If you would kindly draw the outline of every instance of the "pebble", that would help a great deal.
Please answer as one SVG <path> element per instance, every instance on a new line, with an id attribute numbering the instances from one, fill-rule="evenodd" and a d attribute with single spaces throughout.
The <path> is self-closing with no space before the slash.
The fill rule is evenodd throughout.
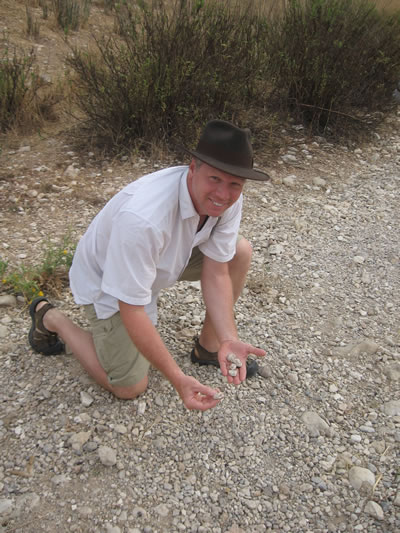
<path id="1" fill-rule="evenodd" d="M 98 449 L 98 453 L 101 463 L 106 466 L 112 466 L 116 465 L 117 461 L 117 458 L 115 450 L 107 446 L 102 445 Z"/>
<path id="2" fill-rule="evenodd" d="M 92 404 L 94 400 L 90 394 L 84 391 L 81 391 L 80 394 L 80 399 L 83 406 L 88 407 Z"/>
<path id="3" fill-rule="evenodd" d="M 350 468 L 348 476 L 351 486 L 357 490 L 359 490 L 364 483 L 369 485 L 371 490 L 375 483 L 375 475 L 369 470 L 365 468 L 357 466 L 354 466 Z"/>
<path id="4" fill-rule="evenodd" d="M 17 305 L 17 300 L 15 296 L 13 295 L 5 294 L 7 295 L 0 295 L 0 307 L 8 307 L 6 306 L 12 307 L 16 307 Z"/>
<path id="5" fill-rule="evenodd" d="M 316 412 L 310 411 L 306 411 L 301 418 L 307 428 L 309 432 L 312 437 L 319 437 L 320 435 L 324 435 L 329 437 L 332 436 L 332 431 L 330 427 Z"/>
<path id="6" fill-rule="evenodd" d="M 398 400 L 393 400 L 389 401 L 384 404 L 383 404 L 381 408 L 385 415 L 392 416 L 399 416 L 400 414 L 400 399 Z"/>
<path id="7" fill-rule="evenodd" d="M 365 504 L 364 512 L 376 519 L 379 520 L 383 520 L 384 518 L 384 514 L 381 506 L 377 503 L 373 501 L 368 501 L 366 505 Z"/>

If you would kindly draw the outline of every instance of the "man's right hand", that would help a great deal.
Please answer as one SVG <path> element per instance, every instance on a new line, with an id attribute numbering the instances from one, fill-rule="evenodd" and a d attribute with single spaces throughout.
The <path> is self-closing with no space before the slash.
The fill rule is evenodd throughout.
<path id="1" fill-rule="evenodd" d="M 220 390 L 203 385 L 191 376 L 183 375 L 176 386 L 176 389 L 186 408 L 193 410 L 201 410 L 203 411 L 215 407 L 221 400 L 213 398 Z"/>

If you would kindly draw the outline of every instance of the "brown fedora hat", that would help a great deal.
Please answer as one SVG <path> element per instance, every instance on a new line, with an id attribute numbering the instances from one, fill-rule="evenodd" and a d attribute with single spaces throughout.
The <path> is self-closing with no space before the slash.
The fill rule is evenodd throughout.
<path id="1" fill-rule="evenodd" d="M 220 120 L 212 120 L 206 124 L 195 151 L 183 148 L 194 157 L 204 162 L 213 167 L 232 175 L 246 179 L 261 181 L 265 181 L 270 179 L 269 175 L 264 172 L 253 169 L 253 152 L 250 140 L 250 131 L 246 129 L 242 129 L 226 121 Z"/>

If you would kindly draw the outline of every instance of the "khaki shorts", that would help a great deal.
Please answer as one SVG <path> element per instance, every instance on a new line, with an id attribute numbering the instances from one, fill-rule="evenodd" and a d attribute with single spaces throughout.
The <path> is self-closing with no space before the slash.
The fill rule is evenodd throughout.
<path id="1" fill-rule="evenodd" d="M 113 386 L 119 386 L 126 387 L 134 385 L 141 381 L 147 374 L 151 363 L 139 352 L 129 336 L 125 327 L 122 322 L 119 311 L 107 319 L 98 319 L 93 305 L 84 306 L 85 313 L 90 324 L 97 355 L 101 365 L 107 374 L 109 382 Z M 186 268 L 181 275 L 178 281 L 195 281 L 200 280 L 204 255 L 197 247 L 193 249 L 192 255 Z M 243 237 L 239 236 L 238 241 Z"/>

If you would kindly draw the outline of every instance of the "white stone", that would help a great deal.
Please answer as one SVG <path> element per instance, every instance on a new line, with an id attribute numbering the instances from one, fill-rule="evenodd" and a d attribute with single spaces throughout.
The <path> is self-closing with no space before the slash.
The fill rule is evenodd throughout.
<path id="1" fill-rule="evenodd" d="M 116 452 L 111 448 L 107 446 L 100 446 L 98 450 L 99 457 L 102 464 L 106 466 L 113 466 L 115 465 L 117 461 Z"/>
<path id="2" fill-rule="evenodd" d="M 4 306 L 15 307 L 17 306 L 17 300 L 15 296 L 14 295 L 6 294 L 4 295 L 0 295 L 0 306 Z"/>
<path id="3" fill-rule="evenodd" d="M 81 450 L 83 446 L 89 439 L 91 435 L 91 431 L 89 430 L 90 431 L 76 433 L 74 434 L 70 437 L 69 442 L 71 446 L 74 450 Z"/>
<path id="4" fill-rule="evenodd" d="M 83 406 L 88 407 L 93 403 L 94 399 L 85 391 L 81 391 L 80 394 L 80 399 Z"/>
<path id="5" fill-rule="evenodd" d="M 301 418 L 304 423 L 308 429 L 311 436 L 316 437 L 323 435 L 328 436 L 332 436 L 332 431 L 330 427 L 316 412 L 310 411 L 306 411 Z"/>
<path id="6" fill-rule="evenodd" d="M 400 414 L 400 400 L 394 400 L 384 403 L 381 409 L 384 413 L 389 416 L 399 416 Z"/>
<path id="7" fill-rule="evenodd" d="M 349 471 L 348 475 L 351 486 L 357 490 L 361 488 L 362 484 L 365 483 L 370 484 L 371 490 L 375 483 L 375 475 L 368 469 L 361 467 L 357 466 L 353 466 Z"/>
<path id="8" fill-rule="evenodd" d="M 368 501 L 364 509 L 365 513 L 375 518 L 375 519 L 382 520 L 384 519 L 384 514 L 382 509 L 380 505 L 373 501 Z"/>

